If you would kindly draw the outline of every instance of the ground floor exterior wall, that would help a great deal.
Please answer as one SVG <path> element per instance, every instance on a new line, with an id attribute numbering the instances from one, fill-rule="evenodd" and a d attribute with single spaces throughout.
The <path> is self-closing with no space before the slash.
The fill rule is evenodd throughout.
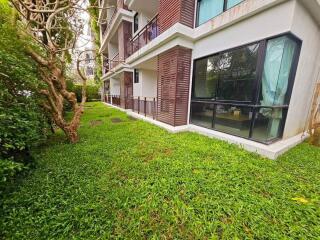
<path id="1" fill-rule="evenodd" d="M 284 34 L 289 33 L 301 41 L 301 49 L 297 64 L 298 64 L 295 72 L 293 89 L 284 127 L 282 139 L 285 140 L 297 136 L 303 136 L 309 113 L 315 84 L 318 81 L 320 68 L 320 33 L 319 26 L 310 15 L 300 2 L 292 0 L 283 2 L 248 18 L 234 23 L 210 35 L 194 40 L 193 45 L 188 48 L 182 47 L 178 44 L 170 49 L 165 50 L 157 56 L 157 70 L 144 69 L 137 67 L 139 71 L 139 83 L 133 83 L 135 77 L 128 77 L 127 83 L 124 80 L 120 91 L 114 81 L 110 81 L 111 94 L 116 92 L 121 94 L 121 108 L 128 108 L 129 104 L 125 102 L 125 98 L 130 97 L 145 97 L 156 98 L 156 113 L 153 117 L 157 121 L 174 127 L 185 126 L 190 126 L 191 95 L 194 65 L 194 61 L 203 57 L 241 46 Z M 128 86 L 130 85 L 128 81 L 131 81 L 132 94 L 128 94 Z M 203 129 L 203 132 L 210 131 L 214 132 L 211 136 L 218 135 L 216 131 Z M 131 68 L 133 75 L 135 66 Z M 139 112 L 143 105 L 139 105 Z M 251 140 L 242 140 L 246 143 Z M 269 146 L 276 146 L 275 143 Z M 193 129 L 198 129 L 198 127 L 193 127 Z M 290 146 L 294 146 L 293 141 Z M 236 141 L 241 144 L 241 141 Z"/>
<path id="2" fill-rule="evenodd" d="M 110 95 L 120 95 L 120 80 L 118 79 L 112 78 L 108 81 L 110 81 Z"/>
<path id="3" fill-rule="evenodd" d="M 301 133 L 306 129 L 315 83 L 319 81 L 320 61 L 320 33 L 318 25 L 299 1 L 286 1 L 254 16 L 245 20 L 239 22 L 227 28 L 217 32 L 194 43 L 194 47 L 192 53 L 192 60 L 198 59 L 208 55 L 216 53 L 257 41 L 285 33 L 291 33 L 301 40 L 301 50 L 296 71 L 292 93 L 283 134 L 283 139 L 289 138 Z"/>

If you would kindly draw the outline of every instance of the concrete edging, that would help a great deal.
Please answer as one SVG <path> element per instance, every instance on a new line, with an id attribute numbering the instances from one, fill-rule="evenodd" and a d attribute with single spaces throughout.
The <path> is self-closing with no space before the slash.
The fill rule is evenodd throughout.
<path id="1" fill-rule="evenodd" d="M 155 125 L 164 129 L 172 133 L 186 132 L 187 131 L 196 133 L 212 138 L 214 138 L 225 141 L 229 143 L 238 145 L 239 147 L 244 149 L 250 152 L 256 153 L 264 157 L 274 160 L 287 151 L 291 148 L 301 143 L 310 136 L 306 133 L 302 133 L 295 136 L 287 139 L 281 140 L 270 145 L 267 145 L 239 137 L 220 132 L 214 130 L 208 129 L 191 124 L 175 127 L 144 116 L 134 112 L 131 110 L 126 110 L 116 106 L 107 103 L 103 103 L 108 106 L 119 110 L 128 114 L 128 115 Z"/>

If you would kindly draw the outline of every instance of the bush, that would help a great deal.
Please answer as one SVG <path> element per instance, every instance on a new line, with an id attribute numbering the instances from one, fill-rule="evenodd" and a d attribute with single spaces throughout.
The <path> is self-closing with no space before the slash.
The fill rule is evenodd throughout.
<path id="1" fill-rule="evenodd" d="M 45 130 L 47 126 L 47 119 L 43 110 L 39 106 L 43 98 L 38 93 L 43 86 L 39 80 L 40 76 L 36 65 L 30 57 L 26 55 L 24 49 L 30 43 L 25 41 L 19 36 L 13 23 L 14 19 L 10 9 L 6 2 L 0 2 L 0 98 L 0 176 L 1 182 L 6 181 L 7 176 L 12 176 L 21 169 L 21 164 L 15 162 L 25 163 L 30 161 L 29 149 L 33 146 L 39 144 L 45 137 Z"/>
<path id="2" fill-rule="evenodd" d="M 87 100 L 88 102 L 100 100 L 101 98 L 100 94 L 99 93 L 99 89 L 100 89 L 99 85 L 88 85 L 87 88 Z M 77 97 L 78 102 L 80 102 L 82 97 L 82 85 L 74 85 L 73 91 L 73 93 L 74 91 Z"/>

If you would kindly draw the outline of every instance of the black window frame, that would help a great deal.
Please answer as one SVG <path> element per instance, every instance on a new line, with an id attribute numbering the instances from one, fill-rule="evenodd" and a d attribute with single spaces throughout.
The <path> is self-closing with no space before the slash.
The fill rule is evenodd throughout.
<path id="1" fill-rule="evenodd" d="M 134 15 L 133 26 L 133 30 L 135 34 L 139 29 L 139 14 L 137 11 Z"/>
<path id="2" fill-rule="evenodd" d="M 139 71 L 138 69 L 134 69 L 134 83 L 139 83 L 140 82 Z"/>
<path id="3" fill-rule="evenodd" d="M 248 138 L 232 134 L 225 132 L 227 134 L 239 137 L 257 142 L 268 145 L 273 143 L 277 141 L 283 137 L 283 133 L 286 123 L 287 113 L 289 109 L 291 97 L 295 79 L 300 56 L 301 49 L 303 41 L 291 32 L 290 31 L 256 41 L 248 43 L 204 56 L 193 60 L 193 65 L 195 66 L 196 61 L 211 57 L 212 56 L 248 46 L 256 43 L 260 43 L 258 60 L 257 61 L 257 76 L 253 84 L 253 98 L 251 102 L 242 101 L 224 100 L 204 98 L 198 98 L 194 96 L 195 88 L 195 71 L 197 70 L 193 66 L 192 80 L 191 96 L 190 111 L 189 123 L 192 124 L 192 103 L 196 103 L 213 104 L 215 109 L 217 105 L 229 105 L 243 107 L 249 107 L 253 108 L 253 117 L 251 121 L 250 132 Z M 290 38 L 297 43 L 297 48 L 294 54 L 289 76 L 288 83 L 288 89 L 286 94 L 285 99 L 286 104 L 279 106 L 264 106 L 259 103 L 259 98 L 261 89 L 262 81 L 262 76 L 264 68 L 264 64 L 266 55 L 267 41 L 284 36 Z M 260 141 L 252 139 L 252 134 L 255 122 L 255 116 L 258 109 L 262 108 L 283 108 L 283 119 L 281 123 L 279 131 L 280 131 L 279 137 L 268 141 Z M 214 110 L 213 114 L 212 121 L 213 130 L 218 131 L 214 129 L 216 111 Z"/>
<path id="4" fill-rule="evenodd" d="M 228 0 L 222 0 L 224 1 L 223 4 L 223 11 L 219 14 L 213 17 L 207 21 L 203 23 L 199 24 L 199 12 L 200 2 L 203 0 L 197 0 L 196 8 L 197 6 L 196 13 L 196 20 L 195 27 L 198 27 L 214 18 L 222 14 L 230 9 L 233 9 L 231 8 L 235 7 L 240 4 L 244 1 L 246 0 L 243 0 L 237 4 L 229 8 L 227 8 Z"/>

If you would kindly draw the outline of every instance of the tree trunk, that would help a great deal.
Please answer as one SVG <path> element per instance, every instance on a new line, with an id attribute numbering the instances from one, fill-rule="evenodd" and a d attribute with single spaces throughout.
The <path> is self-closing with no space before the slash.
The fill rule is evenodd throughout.
<path id="1" fill-rule="evenodd" d="M 315 128 L 313 134 L 311 134 L 310 141 L 311 144 L 316 146 L 320 146 L 320 128 L 316 128 L 316 130 Z"/>
<path id="2" fill-rule="evenodd" d="M 79 139 L 78 133 L 76 128 L 72 127 L 67 127 L 62 130 L 65 132 L 65 133 L 68 139 L 71 143 L 76 143 L 80 140 Z"/>

